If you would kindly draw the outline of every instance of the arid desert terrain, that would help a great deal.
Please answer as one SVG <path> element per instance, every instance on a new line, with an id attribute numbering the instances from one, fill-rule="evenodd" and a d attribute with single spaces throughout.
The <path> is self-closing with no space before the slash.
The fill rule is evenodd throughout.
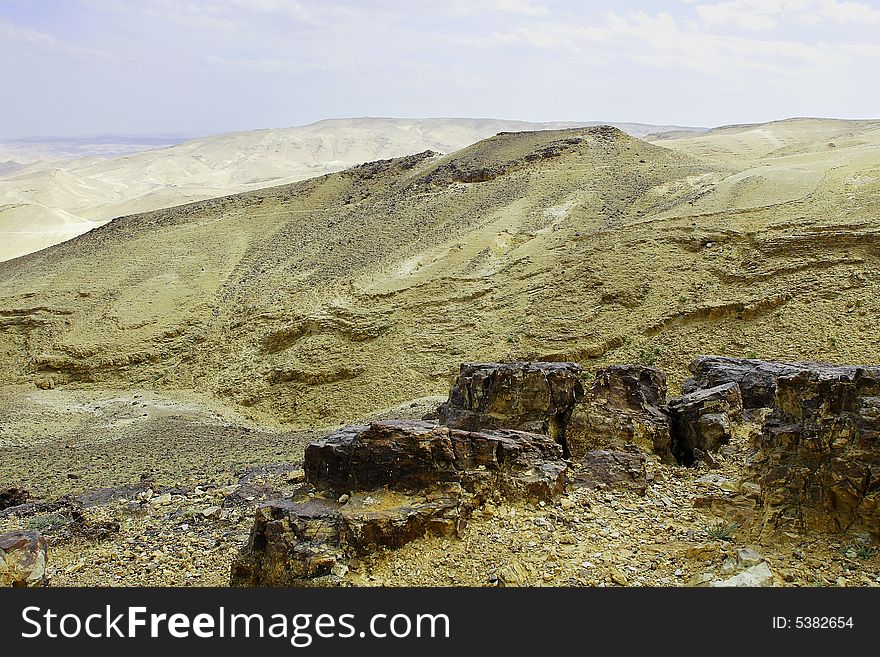
<path id="1" fill-rule="evenodd" d="M 706 353 L 752 361 L 880 364 L 876 325 L 879 297 L 880 121 L 792 119 L 703 130 L 637 126 L 537 126 L 488 121 L 314 124 L 283 140 L 274 130 L 211 138 L 112 159 L 71 161 L 53 169 L 37 164 L 0 176 L 0 230 L 17 235 L 31 226 L 73 239 L 11 239 L 1 253 L 0 306 L 0 489 L 28 492 L 0 510 L 0 531 L 31 527 L 49 539 L 51 585 L 226 585 L 265 502 L 301 494 L 343 505 L 372 499 L 310 481 L 304 447 L 341 427 L 388 419 L 435 421 L 463 363 L 576 362 L 585 390 L 612 365 L 636 364 L 665 373 L 663 396 L 677 397 L 695 358 Z M 724 580 L 760 566 L 765 586 L 880 585 L 873 505 L 878 493 L 869 468 L 856 516 L 869 519 L 827 531 L 771 523 L 766 512 L 775 504 L 759 456 L 768 452 L 766 416 L 739 401 L 741 414 L 715 454 L 686 465 L 656 450 L 641 451 L 641 486 L 568 485 L 544 499 L 483 495 L 457 531 L 358 554 L 327 575 L 334 585 L 700 585 Z"/>

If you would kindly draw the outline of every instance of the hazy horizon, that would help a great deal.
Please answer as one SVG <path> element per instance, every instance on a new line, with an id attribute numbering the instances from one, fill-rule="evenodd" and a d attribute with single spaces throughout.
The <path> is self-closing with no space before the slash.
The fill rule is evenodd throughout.
<path id="1" fill-rule="evenodd" d="M 731 123 L 712 125 L 694 125 L 678 123 L 662 123 L 639 121 L 623 121 L 612 118 L 592 119 L 573 119 L 567 118 L 532 121 L 512 117 L 464 116 L 332 116 L 301 124 L 270 126 L 259 126 L 227 131 L 195 133 L 166 132 L 120 133 L 109 132 L 89 134 L 34 134 L 11 137 L 0 134 L 0 141 L 4 143 L 50 141 L 80 141 L 97 140 L 103 138 L 129 138 L 139 140 L 152 139 L 180 142 L 224 135 L 233 133 L 305 127 L 327 121 L 338 121 L 371 119 L 382 120 L 492 120 L 531 123 L 584 123 L 631 124 L 662 127 L 675 127 L 710 130 L 736 126 L 758 125 L 798 120 L 814 120 L 869 121 L 880 120 L 879 115 L 846 117 L 834 116 L 788 116 L 768 119 L 763 121 L 738 121 Z"/>
<path id="2" fill-rule="evenodd" d="M 637 121 L 620 121 L 613 118 L 592 119 L 588 117 L 580 119 L 565 118 L 542 121 L 531 121 L 512 117 L 480 116 L 331 116 L 301 124 L 269 126 L 255 126 L 238 130 L 196 133 L 153 132 L 136 133 L 132 132 L 116 133 L 108 132 L 88 134 L 33 134 L 12 137 L 0 134 L 0 140 L 5 143 L 51 141 L 78 141 L 97 140 L 105 138 L 128 138 L 140 140 L 149 139 L 182 141 L 186 140 L 208 138 L 232 133 L 305 127 L 331 121 L 367 120 L 418 121 L 447 120 L 492 120 L 531 123 L 624 123 L 663 126 L 672 125 L 685 128 L 708 129 L 722 126 L 704 126 L 676 124 L 661 124 Z M 839 117 L 787 117 L 781 120 L 804 118 L 821 118 L 835 119 Z"/>

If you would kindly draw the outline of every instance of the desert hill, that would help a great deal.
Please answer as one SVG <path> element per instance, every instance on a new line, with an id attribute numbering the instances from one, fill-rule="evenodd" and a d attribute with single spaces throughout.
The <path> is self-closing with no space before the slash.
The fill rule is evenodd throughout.
<path id="1" fill-rule="evenodd" d="M 877 123 L 847 123 L 811 142 L 812 129 L 793 122 L 719 130 L 716 155 L 707 136 L 647 143 L 610 127 L 499 134 L 446 156 L 430 152 L 367 164 L 302 182 L 121 218 L 54 248 L 0 264 L 0 370 L 8 381 L 196 389 L 235 404 L 255 417 L 302 427 L 328 426 L 425 396 L 445 394 L 459 362 L 521 359 L 576 360 L 593 369 L 612 362 L 655 362 L 681 381 L 685 364 L 698 353 L 854 362 L 877 361 L 880 353 L 873 331 L 879 277 L 875 220 L 880 202 L 880 158 Z M 783 142 L 768 151 L 765 132 Z"/>
<path id="2" fill-rule="evenodd" d="M 447 154 L 501 131 L 555 129 L 595 124 L 557 123 L 544 124 L 488 119 L 395 119 L 363 118 L 327 120 L 301 127 L 249 131 L 193 140 L 171 147 L 133 153 L 120 150 L 133 145 L 104 143 L 90 145 L 91 152 L 105 155 L 120 151 L 120 157 L 70 157 L 87 147 L 80 143 L 16 142 L 0 146 L 0 260 L 16 257 L 74 237 L 118 216 L 157 209 L 253 189 L 297 181 L 343 169 L 364 162 L 407 155 L 430 149 Z M 636 137 L 676 127 L 635 124 L 618 124 Z M 145 140 L 144 149 L 161 142 Z"/>

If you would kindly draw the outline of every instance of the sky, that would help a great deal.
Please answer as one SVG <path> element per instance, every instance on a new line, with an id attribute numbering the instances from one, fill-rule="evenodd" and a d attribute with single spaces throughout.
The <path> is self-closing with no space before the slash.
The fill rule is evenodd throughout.
<path id="1" fill-rule="evenodd" d="M 422 117 L 485 117 L 539 121 L 617 121 L 704 126 L 766 121 L 797 116 L 880 119 L 880 0 L 861 2 L 837 0 L 672 0 L 665 2 L 630 0 L 573 2 L 561 0 L 360 0 L 0 0 L 0 137 L 89 135 L 114 133 L 198 135 L 305 124 L 325 118 L 361 116 Z"/>

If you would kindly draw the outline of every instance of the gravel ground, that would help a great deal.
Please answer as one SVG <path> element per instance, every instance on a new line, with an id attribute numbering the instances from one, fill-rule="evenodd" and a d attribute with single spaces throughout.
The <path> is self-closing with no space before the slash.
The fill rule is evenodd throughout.
<path id="1" fill-rule="evenodd" d="M 52 586 L 226 586 L 231 561 L 247 540 L 256 506 L 267 500 L 289 494 L 302 480 L 302 446 L 321 432 L 286 432 L 254 425 L 201 401 L 126 390 L 94 396 L 85 391 L 41 392 L 35 405 L 28 390 L 5 388 L 0 414 L 0 490 L 12 485 L 29 490 L 35 500 L 56 502 L 0 512 L 0 532 L 29 526 L 43 531 L 50 543 L 49 573 Z M 880 553 L 848 536 L 760 533 L 754 510 L 754 484 L 742 479 L 748 457 L 746 425 L 732 445 L 724 449 L 715 467 L 690 469 L 649 462 L 649 484 L 646 494 L 600 489 L 572 489 L 553 505 L 496 500 L 476 512 L 460 538 L 425 538 L 402 548 L 352 562 L 344 583 L 359 586 L 692 586 L 729 577 L 738 550 L 752 547 L 770 566 L 775 586 L 880 586 Z M 38 433 L 51 424 L 63 438 Z M 409 408 L 421 412 L 431 404 L 422 402 Z"/>

